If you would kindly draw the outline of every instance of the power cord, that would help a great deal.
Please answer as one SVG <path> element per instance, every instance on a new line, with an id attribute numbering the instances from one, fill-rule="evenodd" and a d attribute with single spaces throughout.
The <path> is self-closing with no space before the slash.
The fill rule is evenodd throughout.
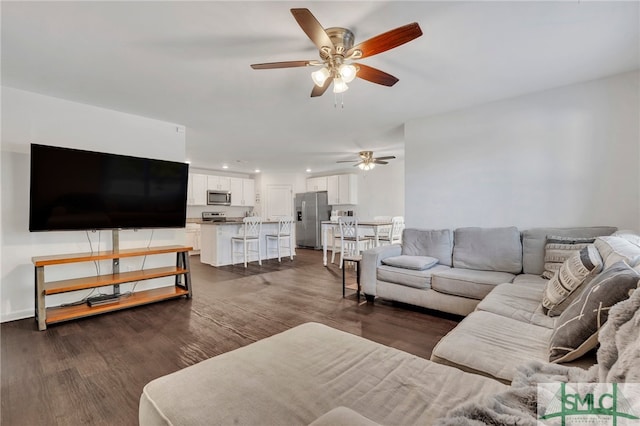
<path id="1" fill-rule="evenodd" d="M 135 289 L 139 282 L 140 281 L 136 281 L 133 285 L 132 289 L 131 290 L 124 293 L 121 293 L 121 296 L 125 297 L 129 297 L 130 296 L 134 293 Z M 151 229 L 151 234 L 149 238 L 149 241 L 146 248 L 150 248 L 153 238 L 155 229 Z M 146 263 L 147 256 L 145 255 L 142 262 L 141 269 L 139 270 L 143 271 Z"/>

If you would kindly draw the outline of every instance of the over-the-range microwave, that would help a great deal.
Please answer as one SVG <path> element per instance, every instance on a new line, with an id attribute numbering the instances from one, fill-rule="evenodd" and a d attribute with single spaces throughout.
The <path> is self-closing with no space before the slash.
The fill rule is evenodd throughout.
<path id="1" fill-rule="evenodd" d="M 228 191 L 216 191 L 209 190 L 207 193 L 207 205 L 218 205 L 231 206 L 231 193 Z"/>

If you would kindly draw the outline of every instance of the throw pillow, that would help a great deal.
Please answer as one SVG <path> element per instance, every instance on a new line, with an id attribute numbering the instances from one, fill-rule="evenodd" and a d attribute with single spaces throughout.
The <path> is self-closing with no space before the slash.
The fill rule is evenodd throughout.
<path id="1" fill-rule="evenodd" d="M 638 286 L 640 275 L 622 260 L 604 271 L 587 284 L 579 296 L 559 317 L 550 341 L 550 350 L 549 361 L 554 362 L 567 362 L 578 358 L 597 346 L 598 332 L 607 320 L 610 308 L 617 303 L 628 298 L 630 291 Z"/>
<path id="2" fill-rule="evenodd" d="M 640 247 L 634 244 L 626 239 L 619 236 L 607 236 L 596 238 L 595 245 L 604 261 L 604 268 L 608 268 L 615 263 L 622 260 L 632 266 L 636 266 L 640 260 Z"/>
<path id="3" fill-rule="evenodd" d="M 589 245 L 573 255 L 563 263 L 559 270 L 547 284 L 543 294 L 542 305 L 543 311 L 549 316 L 557 316 L 578 296 L 577 289 L 602 270 L 603 262 L 596 248 L 592 245 Z"/>
<path id="4" fill-rule="evenodd" d="M 433 257 L 425 256 L 419 256 L 401 255 L 399 256 L 391 257 L 383 259 L 382 263 L 386 265 L 396 267 L 415 270 L 424 270 L 429 268 L 433 266 L 438 263 L 438 259 Z"/>
<path id="5" fill-rule="evenodd" d="M 563 237 L 561 236 L 547 236 L 545 247 L 544 266 L 545 270 L 542 274 L 543 278 L 551 279 L 555 273 L 559 270 L 561 266 L 566 260 L 577 252 L 595 241 L 595 237 L 589 238 Z"/>

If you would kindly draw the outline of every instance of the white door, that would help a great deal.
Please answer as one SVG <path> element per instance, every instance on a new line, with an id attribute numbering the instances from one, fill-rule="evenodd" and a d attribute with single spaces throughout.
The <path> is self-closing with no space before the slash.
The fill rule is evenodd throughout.
<path id="1" fill-rule="evenodd" d="M 292 185 L 270 185 L 267 185 L 266 208 L 267 218 L 274 218 L 280 216 L 293 216 L 293 194 Z"/>

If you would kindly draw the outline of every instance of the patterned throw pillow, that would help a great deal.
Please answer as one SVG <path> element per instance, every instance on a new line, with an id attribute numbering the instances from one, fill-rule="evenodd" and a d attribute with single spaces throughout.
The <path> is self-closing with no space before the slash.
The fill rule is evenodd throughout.
<path id="1" fill-rule="evenodd" d="M 595 238 L 579 238 L 573 237 L 547 236 L 545 248 L 544 265 L 545 270 L 542 274 L 543 278 L 551 279 L 565 261 L 573 255 L 588 245 L 594 243 Z"/>
<path id="2" fill-rule="evenodd" d="M 579 297 L 560 315 L 550 341 L 550 352 L 549 361 L 554 362 L 567 362 L 578 358 L 597 346 L 598 332 L 608 319 L 609 309 L 617 303 L 628 298 L 630 291 L 638 286 L 640 275 L 624 262 L 621 261 L 608 268 L 588 283 L 580 293 Z"/>
<path id="3" fill-rule="evenodd" d="M 551 279 L 547 284 L 543 294 L 542 305 L 543 311 L 549 316 L 558 316 L 578 295 L 575 291 L 582 285 L 600 272 L 603 266 L 603 261 L 594 245 L 589 245 L 573 255 L 563 263 L 559 270 Z"/>

